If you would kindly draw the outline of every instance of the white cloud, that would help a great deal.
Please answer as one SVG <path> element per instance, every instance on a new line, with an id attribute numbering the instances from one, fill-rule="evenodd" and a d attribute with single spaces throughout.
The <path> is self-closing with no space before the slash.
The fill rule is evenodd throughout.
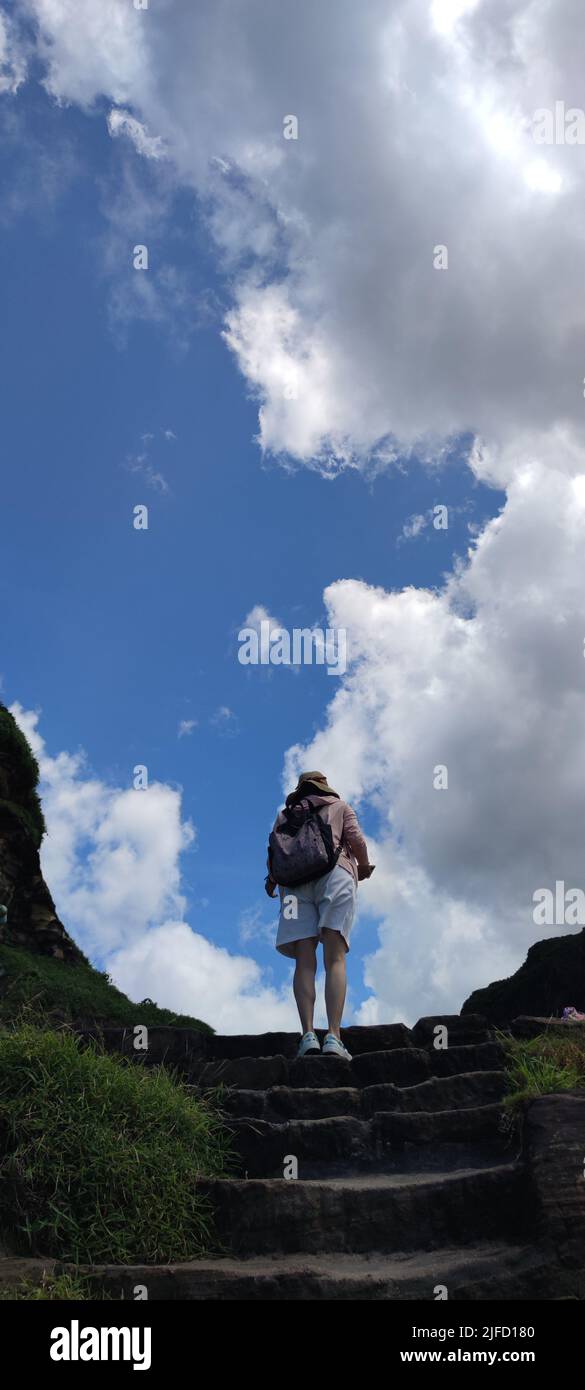
<path id="1" fill-rule="evenodd" d="M 84 753 L 49 755 L 39 729 L 39 715 L 15 703 L 10 707 L 40 762 L 43 803 L 48 829 L 42 848 L 42 867 L 63 922 L 84 950 L 110 972 L 115 982 L 133 998 L 153 997 L 160 1005 L 202 1018 L 220 1031 L 230 1032 L 285 1028 L 297 1031 L 298 1023 L 290 988 L 275 989 L 253 958 L 234 955 L 191 928 L 183 918 L 187 905 L 181 890 L 180 857 L 194 841 L 195 829 L 181 818 L 181 793 L 163 784 L 152 783 L 147 791 L 112 787 L 89 774 Z"/>
<path id="2" fill-rule="evenodd" d="M 26 46 L 22 38 L 18 35 L 14 25 L 6 14 L 0 11 L 0 93 L 15 94 L 26 79 L 27 73 L 27 61 Z"/>
<path id="3" fill-rule="evenodd" d="M 518 967 L 529 945 L 547 932 L 533 921 L 533 893 L 562 879 L 568 887 L 584 886 L 582 836 L 585 805 L 585 692 L 583 574 L 583 529 L 585 522 L 585 455 L 579 481 L 537 462 L 520 469 L 502 514 L 489 523 L 463 566 L 440 593 L 409 588 L 392 594 L 353 580 L 335 582 L 325 593 L 330 624 L 348 629 L 352 664 L 328 710 L 325 726 L 308 746 L 289 749 L 285 781 L 288 790 L 302 765 L 324 766 L 331 781 L 351 800 L 371 803 L 379 811 L 380 827 L 372 856 L 379 865 L 371 880 L 359 888 L 362 908 L 384 919 L 379 948 L 366 962 L 366 980 L 375 995 L 361 1018 L 416 1017 L 427 1011 L 459 1007 L 467 992 Z M 444 764 L 448 771 L 448 790 L 434 789 L 434 769 Z M 549 930 L 552 935 L 572 929 L 562 922 Z"/>
<path id="4" fill-rule="evenodd" d="M 183 922 L 168 922 L 153 930 L 113 957 L 110 967 L 119 986 L 132 997 L 151 997 L 159 1004 L 171 1004 L 177 1011 L 191 1014 L 213 1024 L 218 1032 L 226 1033 L 283 1030 L 298 1031 L 298 1019 L 289 985 L 279 990 L 264 982 L 262 968 L 249 956 L 234 955 L 192 930 Z"/>
<path id="5" fill-rule="evenodd" d="M 179 721 L 178 732 L 178 738 L 191 735 L 194 729 L 197 725 L 198 721 L 194 719 L 184 719 Z"/>
<path id="6" fill-rule="evenodd" d="M 430 518 L 430 514 L 423 514 L 417 513 L 407 518 L 402 528 L 401 537 L 407 540 L 412 539 L 416 539 L 428 524 Z"/>
<path id="7" fill-rule="evenodd" d="M 88 106 L 104 96 L 127 114 L 118 118 L 149 155 L 165 146 L 178 180 L 199 193 L 218 250 L 229 266 L 234 300 L 226 322 L 226 338 L 259 401 L 262 446 L 324 467 L 393 455 L 392 442 L 439 441 L 467 429 L 506 449 L 521 430 L 538 434 L 558 424 L 583 435 L 581 368 L 585 352 L 585 312 L 581 292 L 585 167 L 580 146 L 561 142 L 544 151 L 534 142 L 533 113 L 561 98 L 569 110 L 581 102 L 585 12 L 581 0 L 433 0 L 367 0 L 357 7 L 353 0 L 307 0 L 275 10 L 271 0 L 253 0 L 241 8 L 226 0 L 181 7 L 162 2 L 145 13 L 103 0 L 20 0 L 20 7 L 38 20 L 48 90 L 60 100 Z M 288 92 L 293 92 L 300 138 L 283 139 Z M 449 270 L 433 269 L 433 248 L 440 243 L 449 247 Z"/>
<path id="8" fill-rule="evenodd" d="M 158 159 L 166 157 L 162 139 L 157 136 L 150 136 L 142 123 L 125 110 L 114 108 L 109 113 L 107 119 L 107 127 L 112 138 L 123 136 L 129 138 L 135 147 L 137 153 L 149 159 Z"/>
<path id="9" fill-rule="evenodd" d="M 210 723 L 222 736 L 233 737 L 239 732 L 239 723 L 237 715 L 226 704 L 218 707 L 210 718 Z"/>
<path id="10" fill-rule="evenodd" d="M 284 630 L 282 625 L 279 620 L 272 615 L 262 604 L 256 604 L 249 611 L 243 620 L 241 628 L 248 628 L 254 630 L 260 637 L 262 630 L 261 626 L 263 622 L 269 624 L 268 631 L 271 639 L 276 636 Z"/>

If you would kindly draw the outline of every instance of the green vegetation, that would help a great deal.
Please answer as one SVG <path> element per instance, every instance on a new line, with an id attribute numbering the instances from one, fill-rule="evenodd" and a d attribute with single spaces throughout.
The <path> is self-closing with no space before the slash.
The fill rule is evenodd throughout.
<path id="1" fill-rule="evenodd" d="M 72 1033 L 23 1024 L 0 1033 L 0 1227 L 19 1253 L 37 1253 L 78 1264 L 176 1261 L 202 1254 L 213 1242 L 210 1206 L 198 1187 L 199 1178 L 223 1175 L 228 1167 L 228 1141 L 217 1109 L 210 1100 L 193 1099 L 183 1084 L 164 1068 L 143 1068 L 105 1054 L 93 1046 L 84 1050 Z"/>
<path id="2" fill-rule="evenodd" d="M 39 778 L 39 767 L 26 738 L 5 705 L 0 702 L 0 748 L 3 786 L 0 790 L 5 791 L 10 787 L 11 799 L 0 797 L 0 813 L 3 807 L 10 814 L 18 813 L 21 822 L 39 847 L 46 828 L 37 789 Z"/>
<path id="3" fill-rule="evenodd" d="M 557 1030 L 543 1033 L 528 1041 L 515 1039 L 504 1033 L 498 1033 L 498 1039 L 504 1048 L 507 1056 L 507 1067 L 511 1092 L 506 1098 L 506 1104 L 514 1108 L 524 1101 L 542 1095 L 585 1088 L 585 1030 L 567 1023 L 562 1033 Z"/>
<path id="4" fill-rule="evenodd" d="M 214 1032 L 208 1025 L 189 1016 L 175 1014 L 152 1003 L 134 1004 L 111 983 L 107 974 L 95 970 L 89 963 L 65 963 L 20 949 L 0 944 L 0 1020 L 13 1021 L 24 1013 L 29 1016 L 48 1017 L 52 1015 L 60 1021 L 83 1019 L 131 1026 L 140 1023 L 152 1026 L 170 1024 L 198 1029 L 210 1033 Z"/>
<path id="5" fill-rule="evenodd" d="M 79 1276 L 65 1273 L 45 1277 L 37 1283 L 25 1278 L 15 1285 L 0 1285 L 0 1301 L 88 1301 L 97 1297 L 88 1281 Z M 102 1292 L 99 1296 L 104 1302 L 109 1296 Z"/>

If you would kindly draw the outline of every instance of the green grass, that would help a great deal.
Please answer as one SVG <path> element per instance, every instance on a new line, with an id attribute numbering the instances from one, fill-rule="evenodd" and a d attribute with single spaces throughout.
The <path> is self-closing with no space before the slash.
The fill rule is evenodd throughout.
<path id="1" fill-rule="evenodd" d="M 23 1025 L 0 1032 L 0 1226 L 17 1253 L 36 1253 L 77 1264 L 151 1262 L 156 1263 L 186 1259 L 206 1252 L 213 1240 L 210 1208 L 198 1188 L 198 1178 L 224 1174 L 229 1164 L 228 1143 L 217 1108 L 210 1100 L 192 1099 L 185 1087 L 164 1068 L 143 1069 L 93 1048 L 82 1049 L 73 1034 Z"/>
<path id="2" fill-rule="evenodd" d="M 504 1033 L 498 1033 L 498 1039 L 505 1049 L 510 1090 L 505 1103 L 512 1107 L 519 1106 L 521 1102 L 538 1096 L 585 1088 L 585 1030 L 574 1031 L 571 1025 L 566 1024 L 566 1033 L 545 1032 L 528 1041 L 515 1039 Z"/>
<path id="3" fill-rule="evenodd" d="M 95 1299 L 96 1295 L 87 1281 L 79 1276 L 64 1273 L 47 1276 L 37 1283 L 25 1278 L 15 1285 L 0 1285 L 0 1301 L 86 1301 Z M 108 1295 L 102 1292 L 99 1301 L 108 1299 Z"/>
<path id="4" fill-rule="evenodd" d="M 0 1001 L 0 1021 L 13 1021 L 24 1013 L 68 1021 L 82 1019 L 123 1025 L 146 1024 L 151 1026 L 171 1024 L 178 1026 L 191 1027 L 210 1033 L 214 1030 L 198 1019 L 161 1008 L 154 1004 L 134 1004 L 110 982 L 107 975 L 94 969 L 89 963 L 64 963 L 14 947 L 0 946 Z"/>

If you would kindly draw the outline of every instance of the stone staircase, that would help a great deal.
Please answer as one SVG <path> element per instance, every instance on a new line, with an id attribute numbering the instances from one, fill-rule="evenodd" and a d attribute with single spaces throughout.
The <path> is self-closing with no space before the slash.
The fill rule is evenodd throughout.
<path id="1" fill-rule="evenodd" d="M 215 1213 L 217 1255 L 172 1266 L 99 1267 L 90 1272 L 116 1297 L 133 1298 L 136 1285 L 146 1286 L 149 1298 L 193 1300 L 428 1299 L 552 1298 L 550 1256 L 533 1244 L 533 1204 L 522 1158 L 503 1118 L 502 1099 L 506 1089 L 502 1050 L 481 1016 L 422 1019 L 411 1031 L 402 1024 L 346 1029 L 342 1034 L 353 1061 L 323 1055 L 296 1060 L 297 1035 L 211 1036 L 173 1028 L 150 1029 L 146 1063 L 172 1063 L 196 1091 L 223 1086 L 223 1106 L 234 1149 L 233 1177 L 201 1182 Z M 101 1035 L 107 1047 L 136 1057 L 131 1030 L 105 1029 Z M 448 1047 L 436 1048 L 435 1025 L 447 1028 Z"/>

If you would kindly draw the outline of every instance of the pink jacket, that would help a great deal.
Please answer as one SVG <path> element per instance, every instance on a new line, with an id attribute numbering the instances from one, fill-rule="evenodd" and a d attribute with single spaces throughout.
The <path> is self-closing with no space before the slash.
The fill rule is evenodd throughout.
<path id="1" fill-rule="evenodd" d="M 367 845 L 354 811 L 350 806 L 339 798 L 314 794 L 306 799 L 319 809 L 322 819 L 331 826 L 335 849 L 341 843 L 342 848 L 337 863 L 352 874 L 357 885 L 358 880 L 357 865 L 364 866 L 369 864 Z M 274 829 L 279 829 L 285 818 L 282 810 L 275 820 Z"/>

